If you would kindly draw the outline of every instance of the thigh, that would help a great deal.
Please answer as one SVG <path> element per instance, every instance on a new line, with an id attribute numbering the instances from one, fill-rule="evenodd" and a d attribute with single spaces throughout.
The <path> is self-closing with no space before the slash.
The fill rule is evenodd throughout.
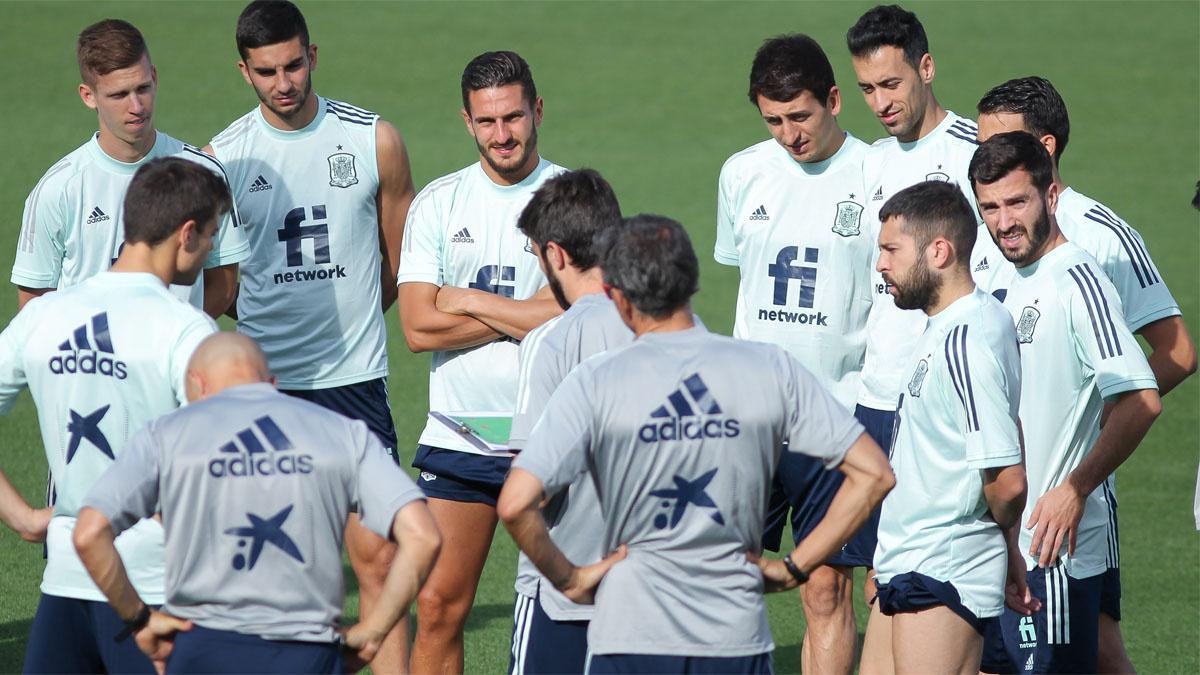
<path id="1" fill-rule="evenodd" d="M 945 606 L 934 606 L 913 612 L 899 613 L 892 617 L 892 646 L 896 673 L 978 673 L 983 642 L 983 637 L 976 629 L 950 608 Z"/>
<path id="2" fill-rule="evenodd" d="M 872 605 L 865 635 L 859 670 L 864 675 L 882 675 L 895 672 L 895 665 L 892 653 L 892 618 L 881 613 L 877 602 Z"/>
<path id="3" fill-rule="evenodd" d="M 427 501 L 428 507 L 441 534 L 443 555 L 439 556 L 426 581 L 426 587 L 439 595 L 452 601 L 461 600 L 469 604 L 474 597 L 480 576 L 490 548 L 497 520 L 495 509 L 487 504 L 454 501 L 430 497 Z"/>
<path id="4" fill-rule="evenodd" d="M 103 664 L 85 601 L 77 599 L 41 594 L 31 627 L 26 649 L 23 673 L 90 673 L 103 671 Z"/>

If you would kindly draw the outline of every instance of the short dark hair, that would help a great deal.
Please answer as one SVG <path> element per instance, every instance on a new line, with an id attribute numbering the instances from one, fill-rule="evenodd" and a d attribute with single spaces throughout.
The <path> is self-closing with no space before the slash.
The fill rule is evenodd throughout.
<path id="1" fill-rule="evenodd" d="M 969 202 L 955 184 L 942 181 L 925 181 L 901 190 L 886 201 L 879 213 L 879 221 L 884 222 L 893 217 L 899 216 L 904 219 L 902 231 L 913 237 L 919 249 L 923 249 L 939 236 L 949 240 L 954 247 L 957 266 L 969 265 L 970 256 L 976 240 L 978 227 L 974 212 Z"/>
<path id="2" fill-rule="evenodd" d="M 181 225 L 192 219 L 201 226 L 230 210 L 232 203 L 230 192 L 224 180 L 214 172 L 194 162 L 179 158 L 168 157 L 152 160 L 139 168 L 128 187 L 124 201 L 124 226 L 126 243 L 144 243 L 155 245 L 164 241 L 177 231 Z"/>
<path id="3" fill-rule="evenodd" d="M 81 77 L 85 83 L 92 84 L 97 77 L 106 75 L 114 71 L 134 66 L 145 56 L 149 55 L 148 48 L 143 36 L 138 29 L 128 22 L 120 19 L 105 19 L 87 27 L 78 35 L 76 56 Z"/>
<path id="4" fill-rule="evenodd" d="M 1030 174 L 1033 184 L 1043 196 L 1053 181 L 1053 166 L 1051 158 L 1037 137 L 1025 131 L 1013 131 L 998 134 L 990 138 L 977 148 L 968 167 L 968 176 L 976 190 L 979 184 L 991 184 L 1005 177 L 1014 170 L 1023 169 Z"/>
<path id="5" fill-rule="evenodd" d="M 857 57 L 865 56 L 884 46 L 891 46 L 901 49 L 908 64 L 917 70 L 923 56 L 929 52 L 929 45 L 925 30 L 915 14 L 895 5 L 879 5 L 862 15 L 847 33 L 847 45 L 852 56 Z"/>
<path id="6" fill-rule="evenodd" d="M 574 267 L 582 271 L 591 269 L 600 262 L 595 238 L 605 230 L 621 223 L 621 214 L 618 201 L 609 183 L 595 170 L 586 168 L 561 174 L 545 182 L 534 194 L 518 218 L 517 227 L 542 249 L 551 240 L 562 247 L 571 257 Z"/>
<path id="7" fill-rule="evenodd" d="M 1037 136 L 1051 135 L 1056 139 L 1055 162 L 1059 162 L 1069 140 L 1070 124 L 1066 105 L 1059 93 L 1047 79 L 1035 75 L 1010 80 L 991 89 L 982 97 L 977 106 L 977 111 L 981 114 L 1008 113 L 1020 114 L 1027 129 Z"/>
<path id="8" fill-rule="evenodd" d="M 826 102 L 831 91 L 836 84 L 833 69 L 826 55 L 815 40 L 804 34 L 790 34 L 767 39 L 756 53 L 750 74 L 749 99 L 757 107 L 759 95 L 772 101 L 783 102 L 791 101 L 806 90 L 822 103 Z"/>
<path id="9" fill-rule="evenodd" d="M 538 96 L 529 65 L 519 54 L 511 51 L 493 51 L 481 54 L 470 61 L 464 69 L 461 79 L 461 91 L 464 110 L 470 111 L 469 96 L 470 92 L 517 83 L 521 85 L 525 101 L 532 109 Z"/>
<path id="10" fill-rule="evenodd" d="M 243 60 L 247 59 L 249 49 L 286 42 L 299 36 L 302 48 L 308 49 L 310 38 L 306 22 L 298 7 L 288 0 L 255 0 L 244 8 L 238 19 L 236 29 L 236 42 L 239 53 Z"/>
<path id="11" fill-rule="evenodd" d="M 665 318 L 688 303 L 690 299 L 699 289 L 699 264 L 687 233 L 679 222 L 663 216 L 640 214 L 623 220 L 620 226 L 605 231 L 601 236 L 601 265 L 605 283 L 621 292 L 639 312 L 656 319 Z"/>

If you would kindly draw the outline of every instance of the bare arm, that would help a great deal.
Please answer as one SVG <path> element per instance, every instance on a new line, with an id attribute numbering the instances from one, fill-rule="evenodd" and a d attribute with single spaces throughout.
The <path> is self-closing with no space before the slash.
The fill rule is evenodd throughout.
<path id="1" fill-rule="evenodd" d="M 984 469 L 983 493 L 991 514 L 996 523 L 1003 529 L 1007 530 L 1018 525 L 1026 502 L 1027 490 L 1026 475 L 1023 462 L 1012 466 Z"/>
<path id="2" fill-rule="evenodd" d="M 32 288 L 17 286 L 18 307 L 18 311 L 24 307 L 30 300 L 56 290 L 52 288 Z"/>
<path id="3" fill-rule="evenodd" d="M 439 310 L 435 303 L 440 287 L 434 284 L 419 282 L 406 282 L 399 285 L 398 291 L 400 323 L 409 349 L 414 353 L 439 350 L 461 349 L 476 346 L 500 338 L 501 334 L 474 318 L 467 316 L 451 314 Z"/>
<path id="4" fill-rule="evenodd" d="M 218 318 L 229 309 L 237 295 L 237 282 L 238 265 L 234 263 L 203 270 L 204 287 L 203 300 L 205 313 L 214 319 Z"/>
<path id="5" fill-rule="evenodd" d="M 6 475 L 0 472 L 0 520 L 20 536 L 23 540 L 31 542 L 40 542 L 45 541 L 46 533 L 52 514 L 52 508 L 35 509 L 28 504 L 8 479 Z"/>
<path id="6" fill-rule="evenodd" d="M 441 288 L 436 299 L 438 309 L 447 313 L 473 317 L 499 333 L 521 340 L 529 332 L 563 311 L 554 298 L 549 286 L 545 286 L 528 300 L 518 300 L 479 290 L 446 286 Z"/>
<path id="7" fill-rule="evenodd" d="M 374 657 L 383 641 L 401 617 L 407 613 L 410 604 L 424 583 L 440 552 L 441 536 L 426 503 L 422 500 L 407 503 L 394 517 L 391 534 L 398 547 L 396 557 L 391 565 L 382 590 L 371 613 L 345 633 L 345 644 L 364 665 Z M 355 673 L 361 667 L 350 670 Z"/>
<path id="8" fill-rule="evenodd" d="M 381 257 L 380 281 L 381 285 L 382 311 L 386 312 L 397 299 L 397 276 L 404 226 L 410 206 L 415 194 L 407 151 L 401 136 L 392 124 L 379 120 L 376 129 L 376 148 L 380 185 L 376 197 Z"/>
<path id="9" fill-rule="evenodd" d="M 1151 347 L 1151 353 L 1148 357 L 1148 361 L 1158 383 L 1160 397 L 1164 396 L 1197 370 L 1197 357 L 1195 345 L 1181 316 L 1174 316 L 1158 320 L 1144 326 L 1138 331 Z"/>

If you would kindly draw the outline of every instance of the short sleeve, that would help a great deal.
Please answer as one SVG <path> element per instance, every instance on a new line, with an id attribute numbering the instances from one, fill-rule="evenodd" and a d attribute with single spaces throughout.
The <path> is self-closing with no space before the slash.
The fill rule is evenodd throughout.
<path id="1" fill-rule="evenodd" d="M 35 298 L 18 313 L 0 335 L 0 413 L 8 413 L 20 393 L 27 385 L 27 375 L 24 368 L 24 351 L 29 338 L 29 334 L 37 322 L 43 300 Z"/>
<path id="2" fill-rule="evenodd" d="M 1157 383 L 1140 345 L 1122 318 L 1123 307 L 1112 283 L 1089 262 L 1081 262 L 1069 268 L 1068 273 L 1071 280 L 1068 315 L 1077 353 L 1086 366 L 1095 373 L 1096 382 L 1101 395 L 1106 399 L 1128 391 L 1143 389 L 1157 389 Z"/>
<path id="3" fill-rule="evenodd" d="M 739 265 L 739 255 L 735 232 L 735 226 L 736 208 L 733 200 L 732 171 L 727 163 L 721 171 L 718 183 L 716 241 L 714 248 L 714 259 L 720 264 L 735 266 Z"/>
<path id="4" fill-rule="evenodd" d="M 395 514 L 410 502 L 424 499 L 425 495 L 406 473 L 396 464 L 376 436 L 360 421 L 352 421 L 350 425 L 350 431 L 355 443 L 357 462 L 355 473 L 355 489 L 358 512 L 363 523 L 367 528 L 386 539 L 390 539 Z"/>
<path id="5" fill-rule="evenodd" d="M 1012 321 L 1005 321 L 1007 333 L 994 341 L 988 341 L 981 325 L 962 324 L 949 331 L 944 342 L 945 366 L 960 427 L 965 433 L 967 467 L 976 470 L 1008 466 L 1020 463 L 1022 458 L 1018 425 L 1021 379 L 1017 341 Z"/>
<path id="6" fill-rule="evenodd" d="M 512 449 L 519 450 L 523 448 L 534 426 L 538 421 L 552 394 L 564 378 L 557 353 L 547 342 L 546 337 L 550 330 L 558 322 L 545 324 L 529 334 L 520 346 L 516 404 L 508 446 Z"/>
<path id="7" fill-rule="evenodd" d="M 250 248 L 235 205 L 221 218 L 213 244 L 213 248 L 205 262 L 205 269 L 240 263 L 248 259 L 250 255 Z"/>
<path id="8" fill-rule="evenodd" d="M 428 187 L 415 198 L 409 210 L 403 235 L 399 268 L 397 279 L 397 283 L 420 282 L 442 285 L 443 281 L 441 261 L 442 237 L 444 228 L 442 214 L 434 192 Z"/>
<path id="9" fill-rule="evenodd" d="M 25 203 L 21 229 L 11 276 L 12 283 L 29 288 L 57 288 L 60 281 L 67 232 L 65 195 L 62 186 L 62 174 L 69 171 L 70 163 L 61 163 L 51 168 L 30 194 Z"/>
<path id="10" fill-rule="evenodd" d="M 1110 212 L 1098 206 L 1090 210 L 1085 217 L 1091 221 L 1087 225 L 1106 228 L 1113 236 L 1107 240 L 1103 251 L 1090 251 L 1097 259 L 1104 273 L 1114 285 L 1124 309 L 1123 315 L 1125 322 L 1131 331 L 1136 331 L 1148 324 L 1161 319 L 1182 314 L 1180 308 L 1150 256 L 1143 239 L 1138 233 Z"/>
<path id="11" fill-rule="evenodd" d="M 593 406 L 589 393 L 593 385 L 589 368 L 578 367 L 574 370 L 555 391 L 539 421 L 535 425 L 524 448 L 514 461 L 513 466 L 528 471 L 542 482 L 545 494 L 551 496 L 569 485 L 587 469 L 587 456 L 592 444 Z"/>
<path id="12" fill-rule="evenodd" d="M 170 351 L 170 373 L 171 381 L 175 390 L 177 400 L 181 406 L 187 404 L 186 391 L 187 365 L 192 355 L 203 340 L 217 331 L 217 326 L 213 320 L 193 308 L 194 318 L 188 322 L 178 337 L 175 348 Z"/>
<path id="13" fill-rule="evenodd" d="M 778 349 L 775 356 L 779 366 L 776 370 L 780 373 L 786 426 L 785 430 L 789 451 L 806 455 L 820 460 L 828 470 L 840 464 L 846 453 L 864 431 L 862 426 L 795 358 Z"/>
<path id="14" fill-rule="evenodd" d="M 153 421 L 137 433 L 120 449 L 120 454 L 85 496 L 83 504 L 100 512 L 108 519 L 114 532 L 119 533 L 131 527 L 141 519 L 153 516 L 158 509 L 159 495 L 160 458 L 158 433 L 159 425 Z"/>

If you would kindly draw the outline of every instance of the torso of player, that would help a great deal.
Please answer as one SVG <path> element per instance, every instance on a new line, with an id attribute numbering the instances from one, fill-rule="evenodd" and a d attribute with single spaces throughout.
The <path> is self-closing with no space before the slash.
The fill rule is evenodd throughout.
<path id="1" fill-rule="evenodd" d="M 976 201 L 967 176 L 968 165 L 977 147 L 975 123 L 950 111 L 935 129 L 913 143 L 902 143 L 891 137 L 876 141 L 869 149 L 864 160 L 864 170 L 867 199 L 864 220 L 876 241 L 879 233 L 879 212 L 889 198 L 903 189 L 923 181 L 933 180 L 956 183 L 974 210 Z M 871 263 L 874 301 L 868 328 L 866 353 L 859 402 L 871 408 L 893 410 L 902 388 L 903 371 L 913 348 L 925 328 L 925 315 L 918 310 L 897 309 L 880 273 L 874 271 L 874 258 Z"/>
<path id="2" fill-rule="evenodd" d="M 876 244 L 862 220 L 867 198 L 863 189 L 862 162 L 867 146 L 848 134 L 840 150 L 826 161 L 806 165 L 798 164 L 773 140 L 764 141 L 732 157 L 723 168 L 721 180 L 722 228 L 731 223 L 733 251 L 722 252 L 719 242 L 716 256 L 726 263 L 738 265 L 741 274 L 734 331 L 734 337 L 770 342 L 786 348 L 847 406 L 854 407 L 865 344 L 865 324 L 871 301 L 870 270 Z"/>
<path id="3" fill-rule="evenodd" d="M 416 199 L 411 210 L 405 236 L 429 240 L 439 269 L 416 273 L 416 265 L 405 269 L 411 254 L 407 248 L 402 254 L 400 282 L 417 281 L 472 289 L 522 301 L 534 295 L 546 282 L 529 240 L 516 226 L 517 219 L 538 186 L 564 170 L 543 158 L 530 176 L 514 186 L 499 186 L 491 180 L 477 163 L 430 183 Z M 519 346 L 514 340 L 501 338 L 473 348 L 434 352 L 430 380 L 430 408 L 439 411 L 513 411 L 516 402 Z M 437 447 L 473 452 L 473 448 L 437 423 L 429 423 L 419 442 Z"/>
<path id="4" fill-rule="evenodd" d="M 271 127 L 257 107 L 213 139 L 212 148 L 227 167 L 251 247 L 251 256 L 241 267 L 241 290 L 238 301 L 239 331 L 259 341 L 282 388 L 309 389 L 346 385 L 386 375 L 386 336 L 381 309 L 379 228 L 376 198 L 379 188 L 375 140 L 376 114 L 321 97 L 315 119 L 303 129 L 287 132 Z"/>

